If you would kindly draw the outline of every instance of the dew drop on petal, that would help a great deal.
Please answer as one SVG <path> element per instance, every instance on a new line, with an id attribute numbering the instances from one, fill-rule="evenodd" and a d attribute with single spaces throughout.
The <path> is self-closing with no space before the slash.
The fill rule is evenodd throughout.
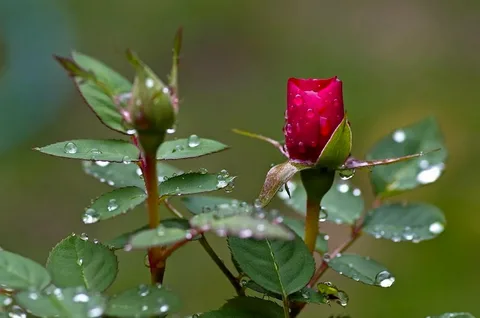
<path id="1" fill-rule="evenodd" d="M 306 117 L 309 119 L 311 119 L 315 117 L 315 114 L 313 109 L 309 108 L 308 110 L 307 108 Z"/>
<path id="2" fill-rule="evenodd" d="M 299 94 L 298 94 L 294 97 L 293 102 L 294 106 L 298 106 L 302 105 L 304 101 L 303 100 L 302 96 Z"/>
<path id="3" fill-rule="evenodd" d="M 78 149 L 75 143 L 71 142 L 67 142 L 64 147 L 64 152 L 68 154 L 73 154 L 77 153 Z"/>

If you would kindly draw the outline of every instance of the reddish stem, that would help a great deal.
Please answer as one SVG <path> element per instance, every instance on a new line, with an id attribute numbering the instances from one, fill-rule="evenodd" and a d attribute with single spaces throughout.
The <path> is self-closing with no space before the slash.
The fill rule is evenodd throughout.
<path id="1" fill-rule="evenodd" d="M 158 186 L 157 168 L 155 156 L 146 154 L 143 161 L 143 173 L 147 194 L 147 206 L 149 221 L 149 227 L 153 229 L 159 226 L 160 220 L 158 209 L 158 199 L 159 195 Z M 166 248 L 162 247 L 153 247 L 148 250 L 148 257 L 152 283 L 162 283 L 165 271 L 166 262 L 166 258 L 164 254 Z"/>

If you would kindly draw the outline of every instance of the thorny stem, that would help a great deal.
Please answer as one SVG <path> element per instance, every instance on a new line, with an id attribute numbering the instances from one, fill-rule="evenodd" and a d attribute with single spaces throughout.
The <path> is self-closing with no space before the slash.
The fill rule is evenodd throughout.
<path id="1" fill-rule="evenodd" d="M 245 293 L 237 278 L 233 275 L 216 253 L 206 239 L 202 233 L 199 241 L 204 250 L 206 251 L 209 256 L 215 263 L 230 282 L 236 291 L 239 296 L 244 296 Z M 165 200 L 164 203 L 168 210 L 178 217 L 184 219 L 183 215 L 167 200 Z"/>
<path id="2" fill-rule="evenodd" d="M 200 243 L 204 249 L 230 282 L 239 296 L 245 296 L 245 293 L 242 287 L 237 279 L 230 271 L 226 266 L 224 263 L 218 256 L 212 248 L 206 239 L 203 234 L 199 240 Z"/>
<path id="3" fill-rule="evenodd" d="M 159 195 L 158 186 L 157 167 L 155 155 L 146 154 L 143 163 L 143 172 L 147 195 L 147 206 L 149 221 L 149 227 L 153 229 L 159 226 L 160 220 L 158 209 L 158 199 Z M 148 257 L 152 284 L 162 283 L 165 272 L 166 260 L 164 256 L 165 247 L 152 247 L 148 249 Z"/>
<path id="4" fill-rule="evenodd" d="M 287 155 L 281 143 L 275 140 L 268 137 L 250 132 L 237 129 L 232 129 L 232 131 L 240 135 L 246 136 L 252 138 L 258 139 L 269 143 L 279 150 L 283 155 L 287 156 Z"/>
<path id="5" fill-rule="evenodd" d="M 314 198 L 309 198 L 307 195 L 306 211 L 305 234 L 305 243 L 312 254 L 315 250 L 316 240 L 319 233 L 319 228 L 318 223 L 320 212 L 320 202 Z"/>

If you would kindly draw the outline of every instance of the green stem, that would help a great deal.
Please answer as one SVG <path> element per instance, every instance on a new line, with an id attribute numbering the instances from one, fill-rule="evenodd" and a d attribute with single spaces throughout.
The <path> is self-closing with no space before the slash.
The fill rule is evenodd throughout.
<path id="1" fill-rule="evenodd" d="M 144 179 L 147 193 L 147 206 L 149 222 L 149 227 L 153 229 L 159 226 L 160 218 L 158 208 L 158 199 L 159 195 L 156 158 L 155 155 L 145 154 L 143 170 Z M 164 247 L 152 247 L 148 249 L 148 257 L 152 284 L 158 283 L 162 283 L 165 271 L 166 261 L 164 255 Z"/>
<path id="2" fill-rule="evenodd" d="M 307 197 L 306 210 L 305 233 L 305 242 L 310 252 L 315 251 L 316 242 L 319 231 L 320 202 L 320 201 L 314 198 Z"/>
<path id="3" fill-rule="evenodd" d="M 315 249 L 316 240 L 319 232 L 319 219 L 321 207 L 320 204 L 323 197 L 331 187 L 333 183 L 335 172 L 326 169 L 312 168 L 312 169 L 301 170 L 301 178 L 307 194 L 305 230 L 305 242 L 309 250 L 313 253 Z"/>
<path id="4" fill-rule="evenodd" d="M 243 296 L 246 294 L 245 293 L 242 287 L 237 279 L 230 271 L 226 266 L 224 263 L 218 256 L 210 245 L 206 239 L 203 234 L 199 240 L 200 243 L 204 249 L 210 257 L 215 263 L 227 278 L 230 282 L 239 296 Z"/>

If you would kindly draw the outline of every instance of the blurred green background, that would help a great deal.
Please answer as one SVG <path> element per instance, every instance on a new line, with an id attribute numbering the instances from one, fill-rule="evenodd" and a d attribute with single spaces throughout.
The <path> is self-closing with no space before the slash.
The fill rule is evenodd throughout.
<path id="1" fill-rule="evenodd" d="M 109 188 L 82 173 L 79 162 L 45 156 L 31 151 L 32 147 L 75 138 L 102 138 L 117 136 L 101 125 L 76 92 L 71 82 L 51 58 L 52 54 L 66 54 L 73 49 L 95 56 L 130 77 L 134 74 L 124 58 L 124 48 L 132 48 L 162 76 L 169 71 L 172 38 L 177 27 L 183 25 L 185 33 L 180 76 L 182 104 L 176 136 L 186 137 L 191 134 L 218 139 L 232 146 L 232 150 L 206 158 L 178 163 L 184 169 L 208 168 L 214 172 L 224 168 L 239 176 L 234 194 L 236 198 L 252 201 L 258 192 L 269 165 L 283 160 L 275 150 L 258 141 L 234 135 L 230 128 L 241 128 L 278 138 L 282 136 L 287 77 L 327 77 L 338 75 L 344 82 L 345 105 L 354 131 L 354 155 L 363 156 L 374 141 L 397 127 L 411 123 L 431 114 L 437 117 L 444 131 L 450 155 L 445 175 L 437 183 L 398 198 L 429 201 L 446 212 L 448 223 L 446 230 L 438 239 L 417 244 L 397 243 L 364 237 L 351 250 L 369 255 L 384 263 L 395 274 L 397 281 L 391 289 L 384 289 L 358 284 L 330 272 L 325 276 L 350 294 L 350 304 L 345 310 L 337 306 L 309 306 L 301 317 L 326 317 L 334 313 L 349 313 L 353 317 L 422 317 L 447 311 L 468 311 L 479 315 L 478 286 L 480 280 L 478 246 L 480 235 L 478 168 L 473 162 L 479 157 L 480 43 L 480 4 L 479 0 L 327 1 L 312 0 L 290 1 L 221 0 L 211 1 L 112 1 L 70 1 L 0 0 L 0 187 L 2 207 L 0 215 L 0 246 L 44 262 L 51 247 L 71 232 L 86 232 L 92 237 L 107 239 L 146 222 L 143 210 L 106 222 L 89 226 L 82 225 L 81 215 L 89 201 Z M 193 243 L 175 253 L 168 265 L 166 284 L 179 293 L 185 302 L 183 314 L 205 311 L 218 307 L 235 293 L 197 243 Z M 149 280 L 142 253 L 121 253 L 119 279 L 111 288 L 112 292 Z M 367 172 L 360 172 L 352 180 L 371 198 Z M 327 225 L 332 244 L 337 244 L 346 230 Z M 212 241 L 226 259 L 228 254 L 223 240 L 211 237 Z M 278 199 L 272 206 L 282 207 Z"/>

